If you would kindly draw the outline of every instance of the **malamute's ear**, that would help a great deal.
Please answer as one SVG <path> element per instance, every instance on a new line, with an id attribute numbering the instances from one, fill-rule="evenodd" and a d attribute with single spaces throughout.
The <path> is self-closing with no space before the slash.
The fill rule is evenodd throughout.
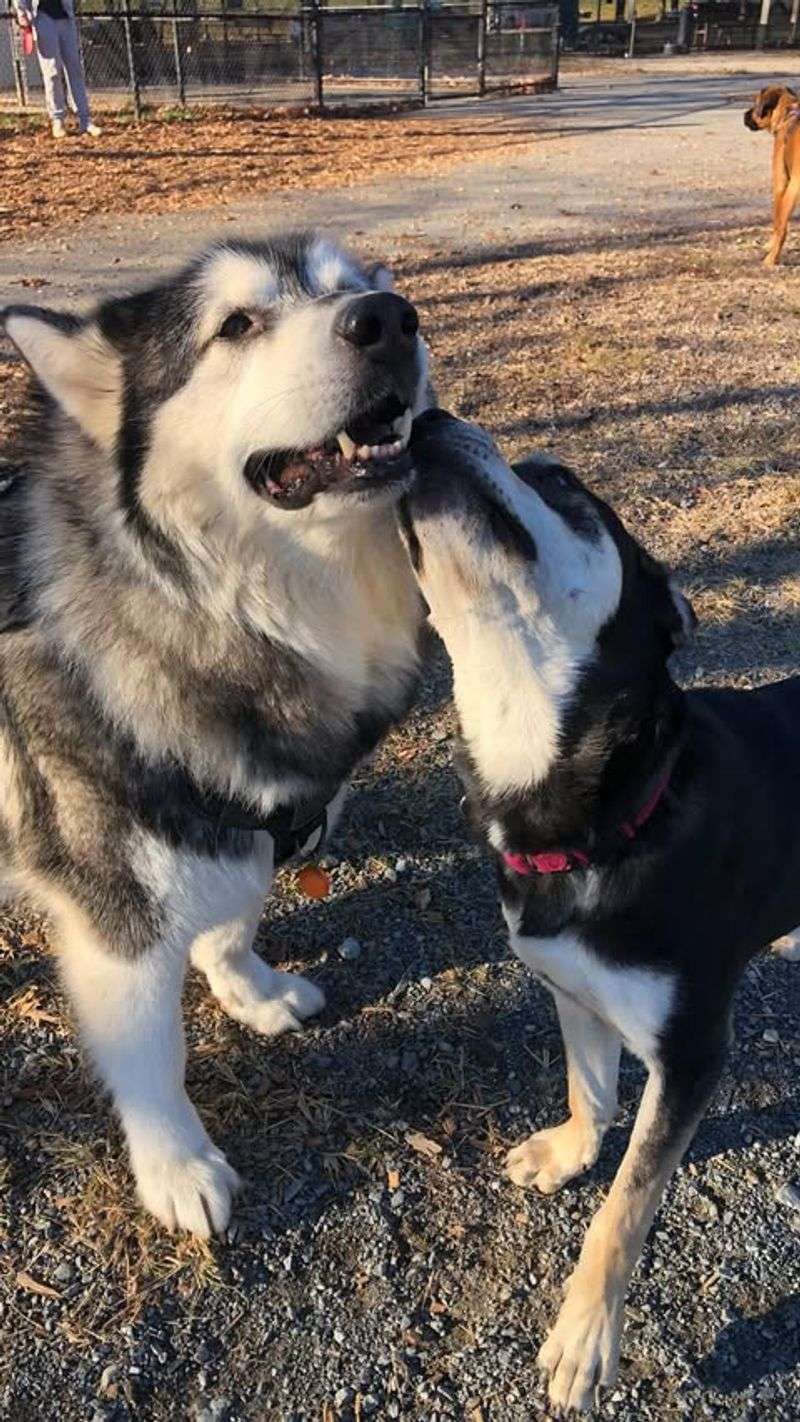
<path id="1" fill-rule="evenodd" d="M 367 268 L 366 274 L 372 290 L 389 292 L 394 290 L 394 279 L 390 270 L 383 263 L 377 263 Z"/>
<path id="2" fill-rule="evenodd" d="M 113 443 L 119 426 L 121 387 L 121 372 L 119 359 L 94 324 L 67 314 L 33 306 L 17 305 L 0 310 L 0 325 L 47 392 L 81 427 L 89 436 L 107 448 Z"/>

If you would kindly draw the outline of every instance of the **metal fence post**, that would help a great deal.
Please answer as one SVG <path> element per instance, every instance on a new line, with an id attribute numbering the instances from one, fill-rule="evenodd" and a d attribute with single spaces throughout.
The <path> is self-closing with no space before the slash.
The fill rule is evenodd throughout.
<path id="1" fill-rule="evenodd" d="M 319 0 L 311 0 L 310 11 L 311 62 L 314 81 L 314 102 L 320 114 L 324 109 L 324 85 L 323 81 L 324 65 L 324 58 L 323 49 L 324 43 L 321 10 Z"/>
<path id="2" fill-rule="evenodd" d="M 419 75 L 420 97 L 423 105 L 427 105 L 431 96 L 431 67 L 432 35 L 429 0 L 421 0 L 419 11 Z"/>
<path id="3" fill-rule="evenodd" d="M 185 107 L 186 101 L 184 72 L 182 56 L 180 50 L 180 43 L 178 19 L 178 0 L 172 0 L 172 37 L 178 99 L 181 107 Z"/>
<path id="4" fill-rule="evenodd" d="M 132 39 L 130 0 L 123 0 L 122 6 L 123 12 L 123 23 L 129 74 L 129 79 L 135 118 L 137 122 L 141 119 L 141 102 L 139 85 Z"/>
<path id="5" fill-rule="evenodd" d="M 12 62 L 17 99 L 21 107 L 27 107 L 27 87 L 22 60 L 20 54 L 19 40 L 18 36 L 19 28 L 15 20 L 13 11 L 9 8 L 7 18 L 10 54 Z"/>
<path id="6" fill-rule="evenodd" d="M 636 7 L 636 0 L 628 0 L 626 7 L 626 16 L 629 26 L 629 36 L 628 47 L 626 57 L 630 59 L 634 57 L 635 47 L 637 18 Z"/>
<path id="7" fill-rule="evenodd" d="M 797 42 L 798 18 L 800 14 L 800 0 L 792 0 L 792 5 L 790 21 L 790 37 L 789 42 L 791 46 L 796 46 Z"/>
<path id="8" fill-rule="evenodd" d="M 554 89 L 558 88 L 560 56 L 560 10 L 558 6 L 553 7 L 553 22 L 551 48 L 552 49 L 551 68 L 551 77 Z"/>
<path id="9" fill-rule="evenodd" d="M 488 0 L 482 0 L 478 22 L 477 53 L 477 75 L 478 95 L 484 97 L 486 92 L 486 47 L 488 23 Z"/>

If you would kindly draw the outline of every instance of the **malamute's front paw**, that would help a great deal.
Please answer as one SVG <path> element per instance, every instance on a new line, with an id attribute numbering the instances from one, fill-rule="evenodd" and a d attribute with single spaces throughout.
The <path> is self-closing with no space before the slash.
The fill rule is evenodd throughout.
<path id="1" fill-rule="evenodd" d="M 558 1126 L 540 1131 L 509 1151 L 506 1158 L 506 1171 L 513 1183 L 522 1187 L 535 1186 L 542 1194 L 552 1194 L 565 1183 L 593 1165 L 598 1155 L 599 1143 L 597 1132 L 588 1133 L 572 1118 Z"/>
<path id="2" fill-rule="evenodd" d="M 252 951 L 245 958 L 208 973 L 209 982 L 222 1007 L 231 1017 L 264 1036 L 275 1037 L 289 1031 L 300 1031 L 303 1020 L 319 1012 L 325 1004 L 324 994 L 317 986 L 302 976 L 274 970 Z"/>
<path id="3" fill-rule="evenodd" d="M 622 1307 L 616 1298 L 599 1296 L 596 1288 L 583 1286 L 578 1268 L 567 1286 L 566 1296 L 556 1323 L 539 1352 L 536 1364 L 548 1377 L 548 1399 L 557 1415 L 591 1411 L 598 1404 L 601 1390 L 613 1386 L 618 1370 Z"/>
<path id="4" fill-rule="evenodd" d="M 132 1162 L 136 1179 L 138 1196 L 145 1208 L 170 1230 L 181 1229 L 203 1238 L 222 1233 L 230 1218 L 233 1197 L 240 1187 L 239 1177 L 220 1152 L 208 1138 L 205 1144 L 193 1154 L 179 1154 L 174 1146 L 165 1149 L 139 1150 Z"/>
<path id="5" fill-rule="evenodd" d="M 325 1004 L 324 994 L 317 986 L 302 976 L 290 973 L 275 972 L 271 988 L 272 995 L 266 998 L 255 998 L 245 1003 L 240 1002 L 237 1012 L 232 1014 L 262 1035 L 277 1036 L 289 1031 L 301 1031 L 303 1020 L 320 1012 Z"/>

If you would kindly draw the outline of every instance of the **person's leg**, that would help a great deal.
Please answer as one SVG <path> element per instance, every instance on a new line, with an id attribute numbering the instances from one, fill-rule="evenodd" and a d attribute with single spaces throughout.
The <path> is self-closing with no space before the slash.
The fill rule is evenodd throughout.
<path id="1" fill-rule="evenodd" d="M 62 124 L 66 115 L 65 96 L 61 68 L 58 32 L 58 22 L 41 13 L 37 16 L 35 29 L 36 37 L 36 50 L 40 69 L 42 74 L 46 107 L 51 123 Z"/>
<path id="2" fill-rule="evenodd" d="M 80 129 L 84 131 L 90 126 L 91 120 L 88 97 L 84 81 L 77 26 L 73 20 L 63 20 L 58 22 L 60 53 L 62 62 L 77 115 Z"/>

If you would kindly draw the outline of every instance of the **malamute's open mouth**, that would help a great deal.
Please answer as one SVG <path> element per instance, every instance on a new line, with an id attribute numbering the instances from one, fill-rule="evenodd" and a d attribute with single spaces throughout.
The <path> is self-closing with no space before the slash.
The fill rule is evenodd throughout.
<path id="1" fill-rule="evenodd" d="M 306 507 L 319 492 L 334 491 L 338 495 L 367 495 L 409 479 L 413 466 L 407 450 L 413 415 L 397 396 L 388 396 L 349 422 L 347 426 L 321 444 L 304 450 L 274 450 L 253 452 L 245 462 L 245 477 L 256 492 L 274 505 L 288 510 Z"/>

